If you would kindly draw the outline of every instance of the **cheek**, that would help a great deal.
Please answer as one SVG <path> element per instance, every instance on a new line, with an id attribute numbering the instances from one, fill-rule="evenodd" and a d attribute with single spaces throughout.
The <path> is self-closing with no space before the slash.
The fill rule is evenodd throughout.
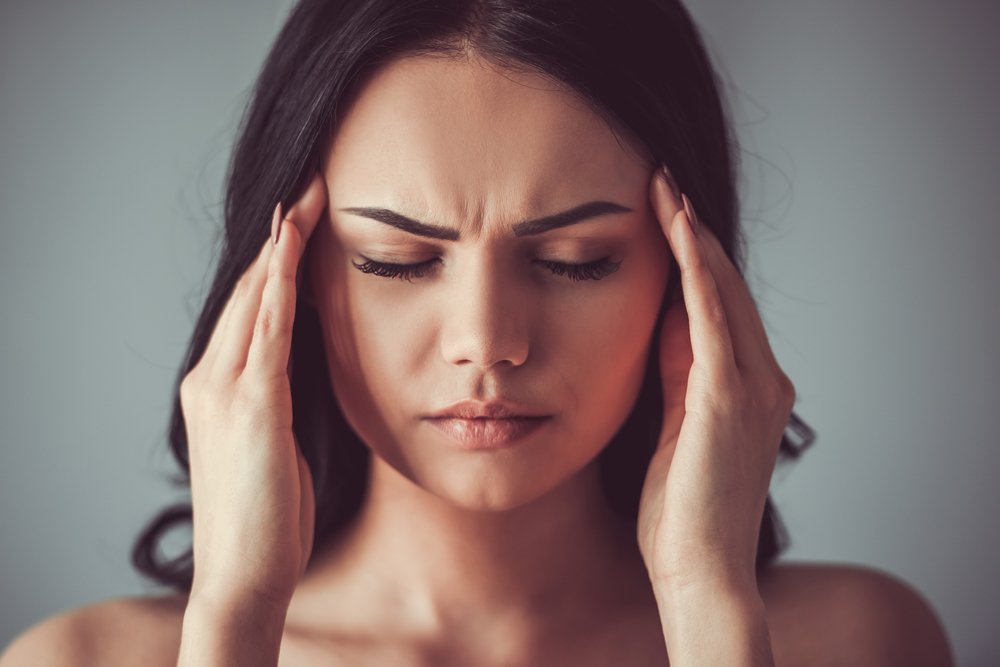
<path id="1" fill-rule="evenodd" d="M 438 355 L 433 305 L 422 291 L 387 279 L 373 279 L 344 264 L 339 277 L 346 307 L 339 318 L 326 327 L 332 339 L 351 340 L 351 345 L 338 350 L 330 368 L 334 388 L 347 421 L 372 450 L 403 475 L 412 479 L 418 476 L 414 468 L 415 462 L 410 444 L 419 414 L 439 402 L 430 398 L 442 386 L 427 370 Z"/>
<path id="2" fill-rule="evenodd" d="M 407 304 L 386 297 L 384 290 L 372 289 L 373 283 L 351 267 L 341 247 L 328 229 L 319 229 L 310 258 L 310 273 L 319 311 L 330 378 L 339 404 L 346 420 L 363 441 L 379 450 L 398 450 L 392 422 L 400 404 L 397 396 L 403 383 L 407 364 L 419 355 L 417 347 L 421 338 L 417 333 L 413 317 L 406 312 Z"/>
<path id="3" fill-rule="evenodd" d="M 406 389 L 420 380 L 422 372 L 438 353 L 433 305 L 420 289 L 401 289 L 398 282 L 379 278 L 374 280 L 357 272 L 357 276 L 349 276 L 348 282 L 352 297 L 351 319 L 356 340 L 360 370 L 381 409 L 388 415 L 402 418 L 400 411 L 407 406 Z"/>
<path id="4" fill-rule="evenodd" d="M 620 279 L 601 288 L 599 293 L 560 308 L 559 316 L 549 319 L 553 330 L 553 363 L 574 395 L 574 422 L 571 426 L 581 439 L 597 438 L 597 446 L 602 446 L 611 438 L 627 417 L 638 396 L 646 366 L 651 338 L 665 291 L 668 260 L 656 251 L 638 256 L 626 274 L 623 270 L 613 276 Z"/>
<path id="5" fill-rule="evenodd" d="M 649 344 L 665 288 L 669 255 L 653 242 L 617 273 L 596 283 L 582 283 L 571 288 L 539 292 L 529 284 L 507 283 L 528 314 L 521 322 L 530 342 L 527 363 L 507 376 L 505 388 L 517 395 L 547 401 L 562 417 L 554 439 L 536 455 L 555 456 L 561 463 L 555 467 L 564 472 L 581 467 L 608 442 L 626 418 L 636 400 L 646 366 Z M 445 299 L 440 292 L 383 279 L 374 280 L 354 269 L 335 246 L 326 248 L 314 276 L 333 384 L 346 419 L 365 442 L 393 467 L 410 479 L 434 477 L 410 444 L 415 414 L 469 391 L 460 381 L 465 375 L 443 361 L 440 345 L 441 319 L 454 312 L 455 299 Z M 536 460 L 531 478 L 562 473 Z"/>

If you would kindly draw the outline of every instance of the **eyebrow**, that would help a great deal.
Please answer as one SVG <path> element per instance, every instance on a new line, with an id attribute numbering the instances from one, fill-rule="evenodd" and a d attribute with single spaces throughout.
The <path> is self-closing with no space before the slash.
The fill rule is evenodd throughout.
<path id="1" fill-rule="evenodd" d="M 611 214 L 632 212 L 632 209 L 608 201 L 595 201 L 586 203 L 565 211 L 548 216 L 518 223 L 513 226 L 514 236 L 520 237 L 537 235 L 555 229 L 573 225 L 597 217 Z M 459 232 L 455 229 L 422 223 L 388 209 L 365 207 L 340 208 L 341 211 L 378 221 L 417 236 L 441 240 L 455 241 L 459 240 Z"/>
<path id="2" fill-rule="evenodd" d="M 455 241 L 459 239 L 459 232 L 454 229 L 427 224 L 419 222 L 388 209 L 378 208 L 362 207 L 358 208 L 342 208 L 341 211 L 378 221 L 417 236 L 442 240 Z"/>

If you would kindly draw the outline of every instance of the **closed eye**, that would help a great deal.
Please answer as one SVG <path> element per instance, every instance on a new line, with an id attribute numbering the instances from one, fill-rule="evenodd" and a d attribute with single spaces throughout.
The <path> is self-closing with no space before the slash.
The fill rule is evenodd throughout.
<path id="1" fill-rule="evenodd" d="M 378 262 L 365 257 L 366 261 L 360 264 L 352 260 L 352 264 L 359 270 L 364 273 L 386 278 L 404 280 L 412 282 L 413 278 L 420 278 L 425 276 L 441 262 L 440 257 L 414 264 L 401 264 Z"/>
<path id="2" fill-rule="evenodd" d="M 534 262 L 558 276 L 564 276 L 573 281 L 600 280 L 617 271 L 621 265 L 622 261 L 612 262 L 608 256 L 591 262 L 575 264 L 544 260 L 534 260 Z M 365 258 L 363 263 L 352 262 L 356 269 L 364 273 L 386 278 L 410 281 L 424 277 L 434 270 L 441 262 L 441 258 L 434 258 L 423 262 L 411 264 L 385 263 Z"/>
<path id="3" fill-rule="evenodd" d="M 622 261 L 612 262 L 608 256 L 591 262 L 578 264 L 564 263 L 547 260 L 535 260 L 536 263 L 558 276 L 565 276 L 574 281 L 591 280 L 600 280 L 617 271 L 621 265 Z"/>

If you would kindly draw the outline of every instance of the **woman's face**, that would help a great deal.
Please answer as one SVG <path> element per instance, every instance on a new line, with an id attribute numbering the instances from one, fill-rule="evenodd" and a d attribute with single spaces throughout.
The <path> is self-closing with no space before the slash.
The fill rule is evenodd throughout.
<path id="1" fill-rule="evenodd" d="M 310 243 L 310 275 L 322 322 L 332 382 L 346 418 L 374 453 L 422 489 L 469 509 L 509 509 L 533 500 L 572 477 L 592 461 L 625 420 L 639 392 L 652 333 L 668 279 L 669 249 L 647 199 L 652 163 L 636 149 L 625 150 L 602 120 L 577 98 L 541 76 L 519 74 L 477 61 L 422 56 L 392 62 L 366 83 L 341 119 L 324 161 L 330 206 Z"/>

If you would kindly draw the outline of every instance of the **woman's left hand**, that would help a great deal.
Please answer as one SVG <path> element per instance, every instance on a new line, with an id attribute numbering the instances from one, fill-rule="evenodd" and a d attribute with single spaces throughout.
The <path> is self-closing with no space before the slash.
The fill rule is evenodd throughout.
<path id="1" fill-rule="evenodd" d="M 754 622 L 763 624 L 763 608 L 756 588 L 755 561 L 759 529 L 780 442 L 794 402 L 794 388 L 776 362 L 757 311 L 745 283 L 710 230 L 689 217 L 667 183 L 664 173 L 657 169 L 650 183 L 650 200 L 680 268 L 682 300 L 677 297 L 665 315 L 659 343 L 660 369 L 664 393 L 664 421 L 657 450 L 650 464 L 641 497 L 638 524 L 638 543 L 663 612 L 672 617 L 663 621 L 673 664 L 676 652 L 670 645 L 672 633 L 686 634 L 680 629 L 687 611 L 702 616 L 700 632 L 706 631 L 705 617 L 730 601 L 730 612 L 760 615 Z"/>

